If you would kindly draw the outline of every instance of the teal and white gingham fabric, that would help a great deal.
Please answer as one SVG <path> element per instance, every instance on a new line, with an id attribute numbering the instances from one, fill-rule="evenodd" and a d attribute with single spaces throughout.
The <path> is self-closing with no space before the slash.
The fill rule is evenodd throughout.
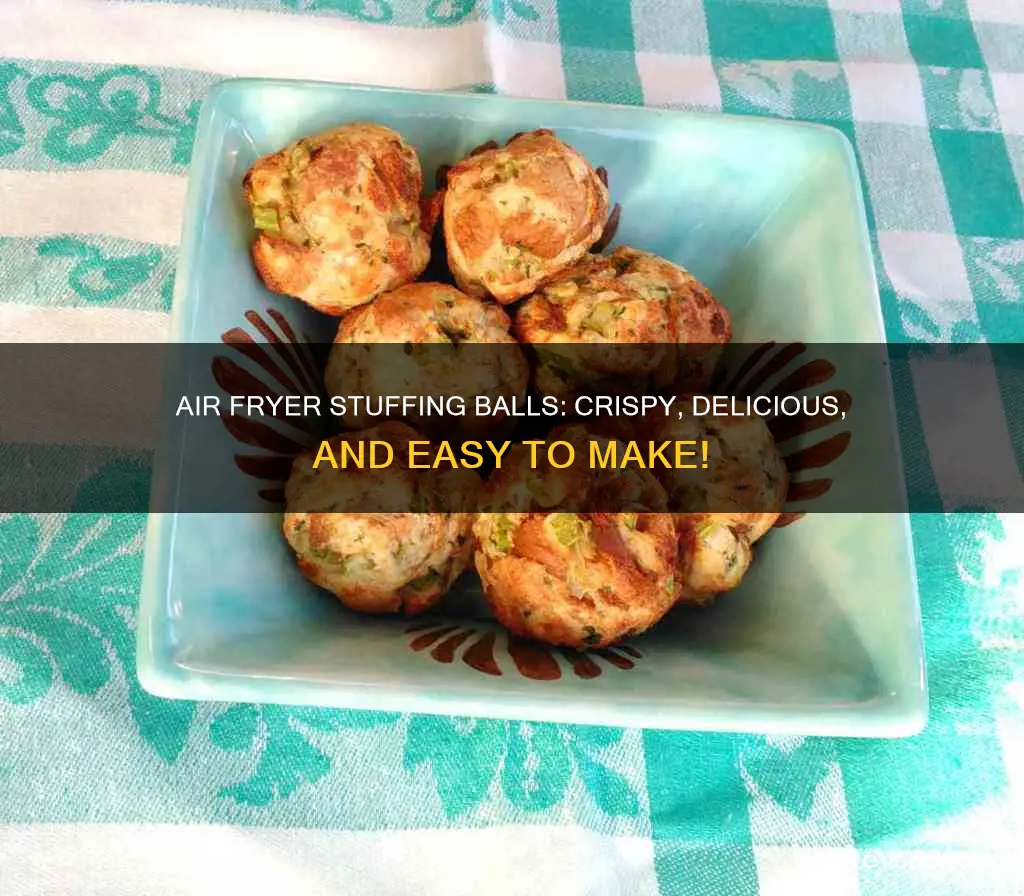
<path id="1" fill-rule="evenodd" d="M 0 895 L 93 896 L 476 894 L 692 894 L 696 896 L 1002 896 L 1024 890 L 1024 518 L 973 510 L 914 518 L 933 706 L 925 734 L 899 742 L 680 734 L 244 705 L 173 703 L 148 697 L 135 680 L 133 636 L 144 521 L 135 515 L 0 518 Z M 3 0 L 0 4 L 0 340 L 161 340 L 166 325 L 185 181 L 199 100 L 223 76 L 264 75 L 656 105 L 803 118 L 832 124 L 852 138 L 862 168 L 889 340 L 1024 342 L 1024 3 L 1016 0 L 252 0 Z M 910 473 L 942 510 L 942 471 L 925 462 Z M 929 420 L 912 415 L 901 422 L 909 448 L 927 446 Z M 1008 457 L 1023 456 L 1008 434 Z"/>

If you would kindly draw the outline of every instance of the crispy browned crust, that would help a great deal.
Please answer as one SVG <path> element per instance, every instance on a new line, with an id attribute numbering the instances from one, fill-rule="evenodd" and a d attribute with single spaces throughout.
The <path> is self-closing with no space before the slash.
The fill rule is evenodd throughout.
<path id="1" fill-rule="evenodd" d="M 534 343 L 563 340 L 604 342 L 726 344 L 732 337 L 731 316 L 706 287 L 684 268 L 648 252 L 622 246 L 607 255 L 587 255 L 526 300 L 516 313 L 515 330 L 522 340 Z M 585 311 L 598 302 L 609 303 L 621 312 L 603 333 L 588 326 Z"/>
<path id="2" fill-rule="evenodd" d="M 749 530 L 747 524 L 739 523 L 735 514 L 702 513 L 674 515 L 678 540 L 677 575 L 677 603 L 700 606 L 712 602 L 717 595 L 738 587 L 749 570 L 753 559 L 752 539 L 746 534 Z M 749 518 L 759 517 L 778 518 L 771 514 L 747 514 Z M 711 527 L 716 534 L 709 535 L 702 532 L 705 527 Z M 749 525 L 757 525 L 757 521 L 750 519 Z"/>
<path id="3" fill-rule="evenodd" d="M 681 395 L 674 406 L 685 415 L 681 421 L 677 415 L 651 415 L 638 419 L 607 417 L 589 425 L 592 430 L 610 438 L 648 440 L 656 442 L 677 440 L 709 441 L 710 471 L 699 479 L 693 479 L 687 472 L 657 467 L 653 473 L 669 495 L 669 505 L 676 511 L 691 498 L 705 502 L 696 506 L 715 507 L 715 512 L 674 513 L 680 542 L 676 580 L 680 590 L 680 603 L 707 604 L 719 593 L 737 587 L 749 568 L 754 544 L 770 531 L 782 514 L 790 479 L 784 460 L 764 419 L 758 416 L 717 416 L 709 420 L 691 417 L 693 395 Z M 714 565 L 728 546 L 728 537 L 701 542 L 701 531 L 708 523 L 728 528 L 737 560 L 727 575 L 716 572 Z"/>
<path id="4" fill-rule="evenodd" d="M 608 646 L 646 630 L 658 622 L 673 604 L 675 596 L 671 580 L 676 554 L 675 534 L 671 518 L 668 514 L 639 514 L 636 521 L 637 530 L 652 540 L 656 562 L 654 570 L 641 570 L 621 539 L 619 521 L 621 514 L 579 514 L 589 527 L 597 548 L 588 560 L 587 584 L 570 582 L 565 553 L 552 543 L 545 521 L 551 513 L 530 513 L 514 532 L 510 551 L 497 556 L 478 541 L 475 564 L 495 616 L 512 633 L 552 644 L 580 648 Z M 479 517 L 475 532 L 482 533 Z"/>
<path id="5" fill-rule="evenodd" d="M 445 560 L 437 580 L 425 588 L 393 587 L 356 582 L 341 584 L 326 564 L 307 553 L 302 553 L 293 533 L 297 515 L 287 513 L 284 519 L 285 535 L 297 550 L 296 563 L 303 576 L 315 585 L 334 594 L 349 609 L 371 615 L 401 614 L 407 616 L 417 615 L 435 606 L 444 596 L 458 577 L 471 563 L 472 543 L 469 537 L 470 517 L 466 517 L 462 525 L 465 541 L 455 546 Z M 307 551 L 331 543 L 331 514 L 307 514 L 309 530 Z M 400 526 L 396 526 L 393 537 L 401 538 L 404 534 Z"/>
<path id="6" fill-rule="evenodd" d="M 497 618 L 514 633 L 550 643 L 582 648 L 604 646 L 627 638 L 654 625 L 675 602 L 676 535 L 672 515 L 660 512 L 667 505 L 664 490 L 648 470 L 594 472 L 584 461 L 559 470 L 541 460 L 533 470 L 528 447 L 514 446 L 487 483 L 487 503 L 497 512 L 479 514 L 473 530 L 477 543 L 476 564 L 488 600 Z M 573 425 L 554 428 L 548 441 L 564 440 L 574 446 L 578 458 L 587 454 L 592 435 L 584 426 Z M 553 524 L 556 515 L 581 521 L 581 537 L 569 547 L 559 537 Z M 613 506 L 629 506 L 635 513 L 573 513 L 573 507 L 593 507 L 599 500 Z M 528 513 L 524 495 L 531 496 Z M 509 506 L 520 512 L 502 513 Z"/>
<path id="7" fill-rule="evenodd" d="M 599 239 L 606 223 L 609 205 L 607 188 L 584 157 L 554 136 L 551 131 L 542 129 L 514 137 L 504 147 L 484 150 L 469 156 L 448 170 L 443 219 L 449 265 L 460 287 L 471 294 L 489 295 L 504 305 L 530 293 L 580 258 Z"/>
<path id="8" fill-rule="evenodd" d="M 608 255 L 589 254 L 525 300 L 516 312 L 513 331 L 521 341 L 536 345 L 555 344 L 580 346 L 563 353 L 578 370 L 567 380 L 539 368 L 535 383 L 542 393 L 570 392 L 583 386 L 597 388 L 597 382 L 610 377 L 625 377 L 635 385 L 647 378 L 658 389 L 687 389 L 707 387 L 723 347 L 731 337 L 731 316 L 704 285 L 683 268 L 653 254 L 621 246 Z"/>
<path id="9" fill-rule="evenodd" d="M 324 374 L 325 386 L 329 395 L 359 394 L 374 397 L 407 393 L 412 388 L 419 394 L 462 399 L 470 410 L 481 395 L 493 402 L 503 399 L 503 410 L 489 415 L 469 413 L 456 417 L 408 412 L 407 420 L 430 435 L 445 439 L 457 436 L 470 439 L 495 438 L 508 432 L 516 422 L 504 409 L 525 397 L 531 368 L 521 347 L 510 333 L 510 320 L 503 307 L 463 293 L 447 284 L 420 282 L 403 286 L 346 315 L 339 325 Z M 346 417 L 343 426 L 368 426 L 374 419 L 354 410 Z M 430 350 L 414 355 L 400 349 L 410 343 L 446 346 L 442 351 Z M 492 348 L 471 347 L 467 344 L 486 344 Z"/>
<path id="10" fill-rule="evenodd" d="M 713 439 L 718 447 L 714 450 L 715 462 L 705 486 L 711 496 L 709 503 L 719 511 L 708 516 L 729 526 L 752 544 L 769 531 L 781 514 L 786 500 L 789 482 L 788 469 L 765 419 L 757 415 L 728 415 L 709 418 L 693 418 L 699 427 L 682 433 L 679 428 L 682 421 L 666 417 L 656 422 L 653 438 L 693 437 L 698 440 Z M 673 487 L 672 478 L 675 471 L 663 470 L 660 479 L 670 494 Z M 678 405 L 681 410 L 691 410 L 693 395 L 679 397 Z M 750 506 L 755 506 L 758 512 L 749 512 Z M 729 511 L 728 507 L 747 508 Z"/>
<path id="11" fill-rule="evenodd" d="M 516 344 L 510 332 L 511 320 L 501 307 L 466 294 L 447 284 L 427 282 L 415 282 L 383 294 L 373 303 L 354 310 L 343 318 L 336 333 L 335 342 L 374 343 L 426 342 L 444 338 L 447 329 L 456 328 L 463 334 L 462 341 L 472 342 Z"/>
<path id="12" fill-rule="evenodd" d="M 259 159 L 243 178 L 244 193 L 256 221 L 267 214 L 278 223 L 259 232 L 252 249 L 255 267 L 269 289 L 295 297 L 324 312 L 336 315 L 372 300 L 377 294 L 415 279 L 429 262 L 429 232 L 421 224 L 420 201 L 422 174 L 416 153 L 393 130 L 374 124 L 354 123 L 294 142 L 277 153 Z"/>
<path id="13" fill-rule="evenodd" d="M 473 515 L 467 511 L 391 513 L 362 512 L 367 503 L 358 486 L 346 494 L 336 486 L 358 479 L 390 482 L 393 487 L 408 487 L 414 478 L 427 486 L 427 493 L 458 494 L 460 490 L 479 488 L 479 479 L 473 471 L 420 471 L 411 469 L 405 451 L 395 450 L 395 462 L 383 470 L 349 470 L 341 477 L 320 476 L 310 469 L 315 453 L 306 450 L 295 459 L 286 490 L 287 507 L 282 522 L 282 532 L 295 554 L 297 566 L 308 580 L 336 595 L 349 609 L 372 614 L 403 613 L 410 616 L 428 609 L 441 598 L 471 561 Z M 421 437 L 415 429 L 399 422 L 387 422 L 372 428 L 331 438 L 336 457 L 342 444 L 377 439 L 399 446 Z M 374 565 L 354 571 L 338 559 L 369 552 Z M 472 494 L 461 495 L 466 507 L 474 506 Z M 311 506 L 332 507 L 329 512 L 310 512 Z M 400 562 L 393 549 L 401 545 L 405 560 Z M 343 509 L 334 511 L 336 499 Z"/>
<path id="14" fill-rule="evenodd" d="M 679 570 L 680 602 L 702 604 L 708 602 L 717 594 L 736 587 L 747 573 L 753 557 L 753 547 L 776 523 L 785 504 L 789 480 L 788 470 L 763 417 L 723 416 L 713 418 L 711 426 L 683 433 L 676 431 L 679 421 L 665 420 L 654 431 L 654 438 L 680 436 L 714 440 L 714 473 L 705 484 L 707 506 L 717 507 L 717 512 L 678 514 L 676 520 L 679 537 Z M 703 538 L 700 531 L 710 524 L 727 528 L 734 545 L 728 547 L 729 537 Z M 672 493 L 674 471 L 666 470 L 658 477 L 668 491 Z M 736 559 L 731 567 L 721 562 L 724 552 Z M 693 397 L 681 396 L 680 407 Z M 759 510 L 749 511 L 752 504 Z M 743 509 L 727 510 L 730 506 Z"/>
<path id="15" fill-rule="evenodd" d="M 428 236 L 432 236 L 442 215 L 444 202 L 444 190 L 439 190 L 420 200 L 421 228 Z"/>

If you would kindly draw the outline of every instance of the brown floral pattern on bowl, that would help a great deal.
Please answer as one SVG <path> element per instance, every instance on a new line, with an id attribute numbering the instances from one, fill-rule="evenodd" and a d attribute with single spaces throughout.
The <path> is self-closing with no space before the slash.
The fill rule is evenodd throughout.
<path id="1" fill-rule="evenodd" d="M 502 666 L 532 680 L 557 680 L 570 673 L 581 679 L 597 678 L 608 668 L 629 671 L 644 654 L 636 647 L 626 644 L 600 649 L 579 651 L 568 648 L 554 648 L 500 631 L 492 625 L 480 629 L 471 622 L 447 619 L 433 619 L 408 626 L 405 631 L 413 636 L 409 642 L 410 649 L 417 652 L 429 651 L 430 658 L 439 663 L 452 664 L 458 657 L 466 665 L 484 674 L 498 676 L 505 674 Z M 510 663 L 499 662 L 499 654 L 503 660 L 506 654 Z"/>

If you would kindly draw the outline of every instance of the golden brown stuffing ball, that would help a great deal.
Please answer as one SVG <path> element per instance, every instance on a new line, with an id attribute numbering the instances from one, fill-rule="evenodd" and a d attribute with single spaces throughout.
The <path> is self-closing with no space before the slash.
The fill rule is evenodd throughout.
<path id="1" fill-rule="evenodd" d="M 510 333 L 510 320 L 502 308 L 440 283 L 413 283 L 382 295 L 372 304 L 349 313 L 340 324 L 325 371 L 325 384 L 329 396 L 387 396 L 462 397 L 466 411 L 464 416 L 411 413 L 403 415 L 409 423 L 438 436 L 488 437 L 507 429 L 514 417 L 474 415 L 476 395 L 521 400 L 526 392 L 530 369 L 519 345 Z M 344 426 L 357 428 L 368 425 L 372 419 L 361 408 L 344 416 Z"/>
<path id="2" fill-rule="evenodd" d="M 321 312 L 337 316 L 419 276 L 429 262 L 429 234 L 421 227 L 420 198 L 423 183 L 420 163 L 413 149 L 395 131 L 377 124 L 351 123 L 319 135 L 302 138 L 278 152 L 258 160 L 244 177 L 244 188 L 258 234 L 251 251 L 256 268 L 269 290 L 299 298 Z"/>
<path id="3" fill-rule="evenodd" d="M 710 602 L 716 595 L 737 588 L 748 571 L 753 560 L 752 541 L 730 525 L 727 514 L 701 514 L 675 515 L 679 547 L 677 574 L 679 603 L 703 605 Z"/>
<path id="4" fill-rule="evenodd" d="M 581 648 L 606 646 L 637 634 L 657 623 L 675 602 L 676 535 L 671 514 L 655 512 L 665 506 L 664 492 L 648 472 L 616 473 L 577 468 L 531 470 L 529 448 L 517 445 L 488 482 L 489 511 L 479 514 L 473 527 L 477 546 L 475 560 L 485 594 L 497 619 L 513 633 L 552 644 Z M 608 441 L 591 435 L 581 426 L 557 428 L 550 436 L 577 445 L 577 457 L 591 437 L 605 446 Z M 584 506 L 636 508 L 627 512 L 574 512 Z"/>
<path id="5" fill-rule="evenodd" d="M 408 467 L 406 443 L 422 436 L 403 423 L 386 423 L 371 429 L 331 439 L 336 457 L 340 455 L 341 443 L 383 441 L 394 445 L 394 462 L 385 468 L 335 470 L 325 463 L 312 470 L 316 450 L 297 456 L 287 485 L 283 532 L 296 557 L 300 571 L 308 580 L 338 596 L 350 609 L 367 613 L 421 613 L 439 601 L 470 562 L 472 550 L 471 529 L 479 478 L 469 470 L 413 470 Z M 388 508 L 405 505 L 413 512 L 368 512 L 368 508 Z"/>
<path id="6" fill-rule="evenodd" d="M 449 265 L 458 285 L 469 294 L 491 297 L 506 305 L 535 291 L 544 282 L 579 260 L 600 238 L 606 224 L 609 203 L 607 188 L 587 160 L 547 129 L 514 136 L 505 146 L 473 154 L 448 170 L 443 212 L 444 229 Z"/>
<path id="7" fill-rule="evenodd" d="M 711 378 L 721 347 L 731 339 L 731 319 L 728 312 L 690 272 L 656 255 L 623 246 L 608 255 L 589 255 L 548 283 L 525 301 L 516 314 L 515 331 L 522 341 L 536 345 L 541 363 L 535 383 L 543 394 L 564 395 L 607 379 L 623 377 L 634 383 L 649 378 L 655 387 L 703 388 Z"/>
<path id="8" fill-rule="evenodd" d="M 716 518 L 724 520 L 753 543 L 771 528 L 782 511 L 788 487 L 788 471 L 764 417 L 755 414 L 699 415 L 694 413 L 694 396 L 681 396 L 673 406 L 679 414 L 649 417 L 652 439 L 708 441 L 708 469 L 700 471 L 699 478 L 686 470 L 662 469 L 655 471 L 669 495 L 670 507 L 690 507 L 696 512 L 714 511 Z"/>
<path id="9" fill-rule="evenodd" d="M 592 424 L 595 430 L 611 437 L 640 440 L 708 442 L 708 470 L 673 469 L 657 465 L 651 470 L 666 491 L 669 509 L 674 513 L 679 539 L 678 565 L 676 579 L 681 602 L 702 604 L 711 600 L 717 594 L 738 587 L 754 559 L 752 546 L 771 529 L 781 514 L 788 487 L 788 471 L 763 416 L 698 416 L 694 414 L 694 395 L 679 396 L 670 415 L 658 413 L 640 418 L 604 418 Z"/>
<path id="10" fill-rule="evenodd" d="M 661 470 L 656 473 L 668 492 L 670 507 L 692 507 L 695 512 L 676 515 L 680 539 L 678 584 L 682 601 L 704 603 L 716 594 L 735 588 L 746 574 L 753 557 L 752 545 L 771 529 L 782 512 L 788 487 L 788 470 L 763 417 L 757 415 L 731 416 L 697 416 L 693 414 L 693 396 L 684 396 L 677 403 L 685 418 L 663 417 L 653 429 L 653 438 L 708 441 L 708 469 L 696 477 L 686 470 Z"/>

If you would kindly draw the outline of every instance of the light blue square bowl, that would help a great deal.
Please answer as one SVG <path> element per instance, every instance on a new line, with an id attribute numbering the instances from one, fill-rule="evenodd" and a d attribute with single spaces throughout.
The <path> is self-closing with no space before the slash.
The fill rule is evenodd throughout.
<path id="1" fill-rule="evenodd" d="M 924 727 L 927 706 L 918 603 L 908 520 L 904 514 L 811 513 L 765 537 L 744 584 L 707 611 L 675 611 L 652 631 L 621 647 L 578 655 L 510 642 L 486 612 L 475 577 L 467 573 L 437 616 L 413 621 L 356 616 L 302 579 L 261 492 L 274 487 L 236 459 L 268 454 L 223 432 L 223 450 L 197 457 L 187 418 L 167 419 L 155 463 L 153 507 L 174 508 L 182 475 L 204 475 L 244 511 L 230 514 L 154 513 L 150 516 L 138 631 L 138 675 L 146 690 L 172 698 L 297 704 L 661 728 L 878 737 L 909 736 Z M 617 242 L 644 248 L 686 265 L 731 309 L 736 342 L 879 343 L 885 340 L 856 163 L 845 137 L 830 128 L 791 122 L 635 108 L 267 80 L 238 80 L 220 83 L 206 99 L 197 132 L 172 316 L 172 340 L 213 344 L 237 328 L 259 343 L 278 338 L 330 339 L 334 322 L 263 288 L 249 261 L 251 225 L 240 191 L 241 177 L 254 160 L 295 138 L 351 120 L 374 120 L 395 128 L 419 150 L 426 178 L 482 142 L 548 126 L 609 172 L 612 197 L 624 207 Z M 887 370 L 840 370 L 820 388 L 855 385 L 887 398 L 870 414 L 796 440 L 797 449 L 846 427 L 881 426 L 895 433 Z M 872 460 L 879 480 L 902 489 L 898 446 Z M 213 376 L 190 370 L 185 389 L 191 394 L 220 392 Z M 844 456 L 827 473 L 841 483 Z"/>

